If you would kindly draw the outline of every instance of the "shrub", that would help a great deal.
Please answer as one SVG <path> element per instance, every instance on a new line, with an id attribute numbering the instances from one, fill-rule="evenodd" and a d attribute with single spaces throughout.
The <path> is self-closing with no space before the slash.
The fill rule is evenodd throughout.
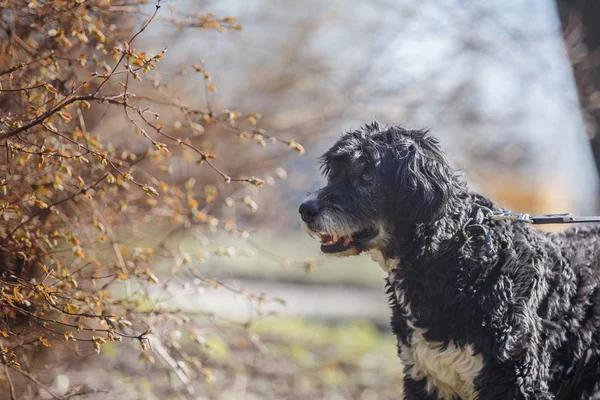
<path id="1" fill-rule="evenodd" d="M 59 340 L 100 353 L 107 342 L 130 340 L 147 350 L 153 318 L 186 319 L 178 310 L 161 310 L 152 294 L 167 291 L 170 278 L 159 284 L 161 274 L 153 271 L 157 259 L 172 258 L 174 274 L 194 261 L 192 256 L 167 245 L 175 234 L 198 225 L 243 236 L 233 219 L 222 223 L 217 216 L 223 204 L 235 207 L 238 185 L 263 186 L 263 178 L 231 174 L 221 166 L 233 165 L 230 159 L 221 164 L 214 145 L 236 138 L 241 159 L 250 151 L 246 144 L 276 142 L 301 154 L 304 148 L 292 139 L 283 140 L 258 127 L 261 115 L 232 110 L 214 111 L 208 102 L 202 107 L 176 99 L 175 91 L 156 72 L 167 49 L 153 55 L 135 47 L 146 28 L 159 19 L 160 1 L 142 21 L 138 17 L 149 9 L 145 1 L 73 0 L 3 1 L 0 22 L 0 213 L 0 265 L 1 355 L 13 397 L 16 389 L 10 379 L 12 370 L 35 382 L 26 353 L 35 348 L 58 348 Z M 233 32 L 242 30 L 235 18 L 208 14 L 164 18 L 165 22 L 184 28 Z M 207 96 L 217 90 L 201 59 L 189 70 L 201 76 Z M 219 281 L 189 272 L 187 276 L 205 285 L 220 286 Z M 253 210 L 257 206 L 250 196 L 241 196 L 241 206 Z M 176 173 L 183 163 L 193 166 L 198 172 Z"/>

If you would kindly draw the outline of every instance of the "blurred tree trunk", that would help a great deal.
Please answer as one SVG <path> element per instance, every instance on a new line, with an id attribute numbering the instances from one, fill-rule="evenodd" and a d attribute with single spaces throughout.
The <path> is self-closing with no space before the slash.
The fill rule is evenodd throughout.
<path id="1" fill-rule="evenodd" d="M 600 42 L 600 0 L 557 0 L 557 4 L 565 43 L 572 64 L 585 124 L 587 130 L 597 169 L 600 174 Z"/>

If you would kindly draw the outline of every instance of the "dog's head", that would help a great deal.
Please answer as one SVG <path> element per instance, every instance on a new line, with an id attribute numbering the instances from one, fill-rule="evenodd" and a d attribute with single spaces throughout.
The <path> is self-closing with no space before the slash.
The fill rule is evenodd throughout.
<path id="1" fill-rule="evenodd" d="M 329 182 L 321 189 L 309 194 L 300 207 L 299 211 L 309 234 L 320 237 L 322 252 L 340 255 L 355 255 L 371 249 L 384 250 L 391 234 L 400 228 L 432 222 L 441 217 L 453 192 L 456 179 L 436 139 L 424 131 L 411 131 L 395 126 L 382 128 L 375 122 L 359 130 L 344 134 L 322 157 L 322 169 Z"/>

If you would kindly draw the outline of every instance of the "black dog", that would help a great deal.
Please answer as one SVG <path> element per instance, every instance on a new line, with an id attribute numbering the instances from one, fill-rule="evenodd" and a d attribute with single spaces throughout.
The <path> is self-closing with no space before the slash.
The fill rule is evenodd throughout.
<path id="1" fill-rule="evenodd" d="M 387 281 L 392 309 L 392 328 L 398 339 L 398 351 L 405 367 L 404 399 L 600 399 L 600 308 L 599 273 L 600 229 L 588 228 L 556 234 L 541 232 L 521 222 L 492 220 L 484 216 L 501 210 L 485 197 L 468 191 L 466 185 L 450 167 L 436 139 L 423 131 L 410 131 L 397 127 L 381 127 L 375 122 L 359 130 L 347 133 L 323 156 L 323 169 L 328 179 L 327 186 L 309 195 L 299 209 L 310 235 L 321 237 L 321 251 L 338 255 L 355 255 L 368 250 L 388 273 Z"/>

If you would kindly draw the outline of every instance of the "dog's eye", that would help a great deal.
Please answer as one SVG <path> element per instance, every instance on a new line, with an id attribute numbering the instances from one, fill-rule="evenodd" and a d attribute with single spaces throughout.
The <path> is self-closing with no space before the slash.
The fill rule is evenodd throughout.
<path id="1" fill-rule="evenodd" d="M 373 178 L 373 173 L 370 171 L 366 171 L 362 173 L 361 178 L 364 181 L 371 181 Z"/>

